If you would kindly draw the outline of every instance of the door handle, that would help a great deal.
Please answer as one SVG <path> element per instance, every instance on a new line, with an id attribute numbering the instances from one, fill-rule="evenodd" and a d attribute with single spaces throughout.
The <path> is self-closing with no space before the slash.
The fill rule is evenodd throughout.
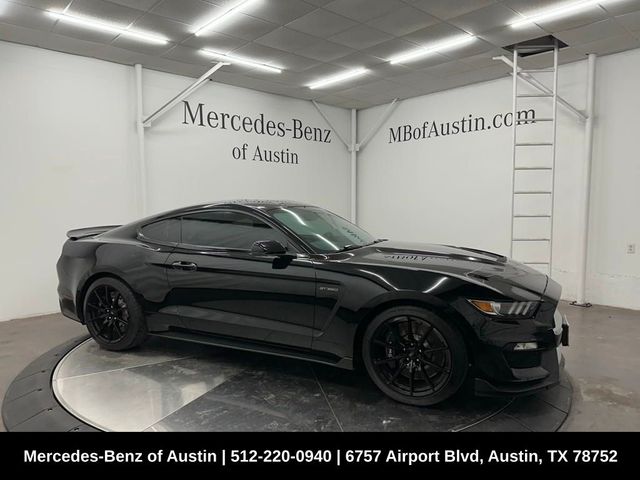
<path id="1" fill-rule="evenodd" d="M 193 271 L 197 270 L 197 264 L 191 262 L 177 261 L 172 263 L 172 268 L 175 269 L 182 270 Z"/>

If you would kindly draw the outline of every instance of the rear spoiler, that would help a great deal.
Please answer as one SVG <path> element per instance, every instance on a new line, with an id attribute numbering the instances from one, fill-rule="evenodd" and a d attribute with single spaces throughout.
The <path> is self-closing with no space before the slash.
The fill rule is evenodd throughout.
<path id="1" fill-rule="evenodd" d="M 74 229 L 67 232 L 67 237 L 71 240 L 76 240 L 93 236 L 106 232 L 115 228 L 119 227 L 121 225 L 112 225 L 108 226 L 99 226 L 82 228 L 78 229 Z"/>

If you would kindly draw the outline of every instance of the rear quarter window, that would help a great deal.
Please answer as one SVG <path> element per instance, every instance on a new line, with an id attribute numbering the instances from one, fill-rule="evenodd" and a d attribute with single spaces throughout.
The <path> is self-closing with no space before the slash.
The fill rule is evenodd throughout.
<path id="1" fill-rule="evenodd" d="M 165 243 L 180 243 L 180 219 L 167 219 L 145 225 L 141 229 L 141 233 L 144 238 L 153 241 Z"/>

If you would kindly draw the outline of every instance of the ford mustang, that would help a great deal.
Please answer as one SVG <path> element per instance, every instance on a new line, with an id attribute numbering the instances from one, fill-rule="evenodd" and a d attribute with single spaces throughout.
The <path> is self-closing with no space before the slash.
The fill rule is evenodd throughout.
<path id="1" fill-rule="evenodd" d="M 151 335 L 302 359 L 348 369 L 363 367 L 380 390 L 398 402 L 425 407 L 444 401 L 467 384 L 479 395 L 514 395 L 534 392 L 558 384 L 563 361 L 558 346 L 568 344 L 568 324 L 558 309 L 561 287 L 546 275 L 501 255 L 471 248 L 390 241 L 377 238 L 339 216 L 315 206 L 285 201 L 237 201 L 208 204 L 170 211 L 122 226 L 105 226 L 70 230 L 57 265 L 60 304 L 63 314 L 85 325 L 95 341 L 105 349 L 122 351 L 136 347 Z"/>

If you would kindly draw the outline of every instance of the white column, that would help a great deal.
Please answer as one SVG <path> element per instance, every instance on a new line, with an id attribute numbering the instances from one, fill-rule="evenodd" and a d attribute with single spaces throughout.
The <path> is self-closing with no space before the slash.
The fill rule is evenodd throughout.
<path id="1" fill-rule="evenodd" d="M 356 224 L 357 220 L 357 109 L 351 109 L 351 143 L 350 147 L 351 159 L 351 221 Z"/>
<path id="2" fill-rule="evenodd" d="M 138 173 L 136 194 L 136 198 L 139 214 L 144 217 L 147 213 L 147 173 L 145 153 L 145 147 L 143 117 L 144 119 L 143 108 L 142 85 L 142 68 L 141 64 L 135 64 L 136 88 L 136 98 L 137 102 L 136 109 L 136 126 L 138 141 Z"/>
<path id="3" fill-rule="evenodd" d="M 585 128 L 585 155 L 583 176 L 583 180 L 580 224 L 581 240 L 579 247 L 578 282 L 577 296 L 576 305 L 587 306 L 586 295 L 587 260 L 588 256 L 589 225 L 590 207 L 591 181 L 591 168 L 593 152 L 594 105 L 595 101 L 595 88 L 596 58 L 596 54 L 588 54 L 588 61 L 587 105 L 586 112 L 587 116 Z"/>

